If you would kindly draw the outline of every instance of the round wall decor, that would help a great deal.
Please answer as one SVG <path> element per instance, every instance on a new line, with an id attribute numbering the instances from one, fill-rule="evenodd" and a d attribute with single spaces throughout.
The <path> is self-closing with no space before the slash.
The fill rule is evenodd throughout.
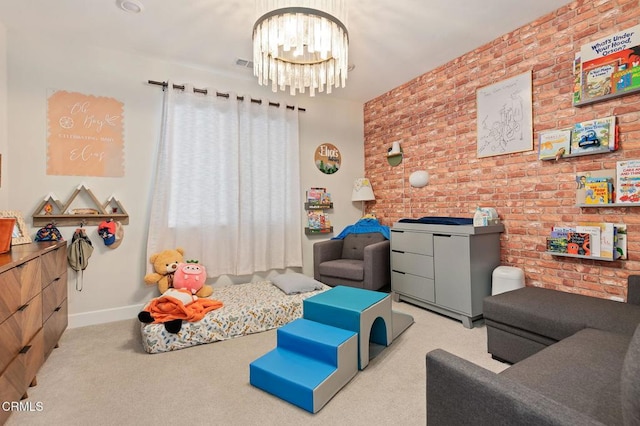
<path id="1" fill-rule="evenodd" d="M 328 174 L 333 174 L 339 170 L 341 161 L 341 156 L 337 147 L 329 143 L 323 143 L 316 148 L 314 159 L 316 167 L 323 173 Z"/>

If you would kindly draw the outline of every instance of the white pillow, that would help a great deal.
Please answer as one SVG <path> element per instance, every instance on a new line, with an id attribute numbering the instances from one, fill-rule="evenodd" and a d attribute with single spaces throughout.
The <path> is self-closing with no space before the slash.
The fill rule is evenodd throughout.
<path id="1" fill-rule="evenodd" d="M 271 278 L 272 283 L 282 290 L 285 294 L 291 294 L 302 293 L 322 289 L 324 284 L 308 276 L 298 273 L 284 273 Z"/>

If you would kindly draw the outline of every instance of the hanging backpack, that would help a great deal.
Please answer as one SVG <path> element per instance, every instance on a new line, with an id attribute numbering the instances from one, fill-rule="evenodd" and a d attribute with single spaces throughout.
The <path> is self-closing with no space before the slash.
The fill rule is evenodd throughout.
<path id="1" fill-rule="evenodd" d="M 76 291 L 82 291 L 83 285 L 83 272 L 88 265 L 88 260 L 93 251 L 93 247 L 91 241 L 86 234 L 84 228 L 80 228 L 75 231 L 67 253 L 68 262 L 71 268 L 76 271 Z"/>

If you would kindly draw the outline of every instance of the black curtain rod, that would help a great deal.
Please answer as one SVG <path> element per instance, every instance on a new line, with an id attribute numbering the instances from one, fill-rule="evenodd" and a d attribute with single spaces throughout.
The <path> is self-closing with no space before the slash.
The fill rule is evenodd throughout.
<path id="1" fill-rule="evenodd" d="M 164 81 L 160 81 L 148 80 L 148 84 L 162 86 L 164 91 L 164 88 L 168 87 L 168 82 Z M 193 93 L 201 93 L 206 95 L 209 91 L 207 89 L 203 89 L 193 88 Z M 185 90 L 185 85 L 172 84 L 173 89 Z M 222 97 L 229 98 L 230 94 L 226 93 L 216 92 L 216 96 Z M 254 103 L 262 104 L 262 99 L 255 99 L 251 98 L 250 101 Z M 279 107 L 280 103 L 269 102 L 269 106 Z M 287 109 L 295 110 L 297 108 L 294 106 L 286 105 Z M 236 98 L 241 101 L 244 100 L 244 96 L 237 96 Z M 298 107 L 298 110 L 304 112 L 306 111 L 306 109 Z"/>

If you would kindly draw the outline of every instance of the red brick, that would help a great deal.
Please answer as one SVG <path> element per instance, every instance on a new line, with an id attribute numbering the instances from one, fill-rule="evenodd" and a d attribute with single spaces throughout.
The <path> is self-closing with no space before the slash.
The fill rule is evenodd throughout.
<path id="1" fill-rule="evenodd" d="M 364 104 L 365 169 L 376 190 L 376 201 L 367 205 L 384 224 L 391 225 L 401 217 L 440 216 L 471 216 L 477 205 L 495 207 L 506 227 L 501 239 L 502 263 L 517 265 L 525 270 L 527 284 L 599 297 L 622 299 L 626 296 L 626 276 L 640 271 L 640 208 L 580 208 L 575 206 L 574 177 L 579 172 L 612 168 L 620 159 L 640 159 L 640 94 L 634 94 L 579 108 L 572 107 L 573 58 L 583 44 L 636 25 L 640 17 L 639 0 L 600 0 L 596 1 L 576 1 L 418 77 Z M 477 159 L 475 90 L 529 70 L 533 70 L 533 147 L 531 151 Z M 553 225 L 571 225 L 579 221 L 599 221 L 628 223 L 629 261 L 609 262 L 552 256 L 544 253 L 546 238 Z M 540 131 L 571 127 L 574 123 L 616 114 L 620 128 L 620 150 L 614 153 L 562 159 L 558 161 L 538 161 L 537 156 L 537 138 Z M 431 183 L 423 190 L 412 190 L 404 179 L 414 170 L 429 170 Z M 391 142 L 401 141 L 405 155 L 402 166 L 392 168 L 384 157 Z"/>

